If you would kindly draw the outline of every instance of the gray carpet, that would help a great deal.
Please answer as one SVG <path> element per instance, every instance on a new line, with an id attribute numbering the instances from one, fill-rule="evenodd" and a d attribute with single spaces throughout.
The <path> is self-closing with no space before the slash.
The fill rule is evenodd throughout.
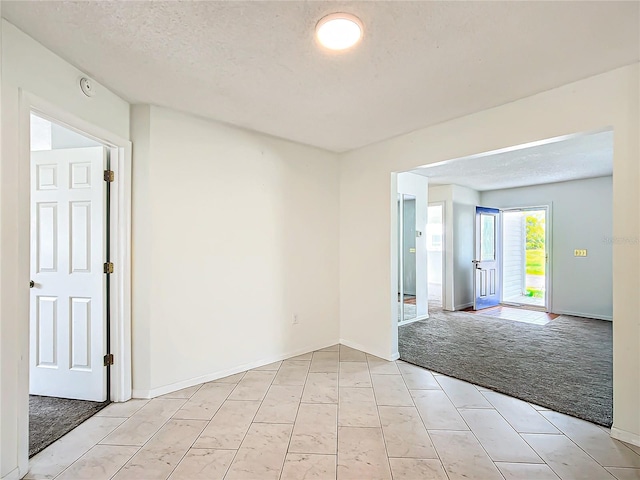
<path id="1" fill-rule="evenodd" d="M 33 456 L 95 414 L 111 402 L 96 402 L 30 395 L 29 400 L 29 457 Z"/>
<path id="2" fill-rule="evenodd" d="M 399 351 L 401 360 L 567 414 L 609 427 L 612 423 L 612 322 L 561 315 L 546 325 L 535 325 L 468 313 L 439 311 L 431 313 L 431 318 L 399 327 Z"/>

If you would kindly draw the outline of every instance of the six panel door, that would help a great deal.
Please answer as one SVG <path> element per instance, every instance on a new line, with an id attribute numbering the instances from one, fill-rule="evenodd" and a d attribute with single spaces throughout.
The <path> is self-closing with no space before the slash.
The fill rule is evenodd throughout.
<path id="1" fill-rule="evenodd" d="M 105 277 L 103 270 L 105 255 L 105 213 L 106 209 L 104 173 L 106 162 L 106 150 L 104 146 L 31 152 L 31 279 L 34 283 L 30 297 L 30 394 L 97 401 L 106 401 L 106 369 L 103 365 L 105 350 Z"/>

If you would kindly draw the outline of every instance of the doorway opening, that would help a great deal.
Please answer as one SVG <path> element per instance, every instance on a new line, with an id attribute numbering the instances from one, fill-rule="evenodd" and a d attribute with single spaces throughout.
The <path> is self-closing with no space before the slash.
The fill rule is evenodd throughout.
<path id="1" fill-rule="evenodd" d="M 425 178 L 408 172 L 402 172 L 397 174 L 396 180 L 397 184 L 396 224 L 397 254 L 393 260 L 397 270 L 397 297 L 395 310 L 398 324 L 404 324 L 428 318 L 427 252 L 425 231 L 427 223 L 427 183 Z"/>
<path id="2" fill-rule="evenodd" d="M 527 314 L 513 309 L 550 311 L 549 293 L 550 281 L 548 273 L 549 258 L 548 249 L 550 231 L 547 227 L 548 207 L 515 207 L 507 209 L 500 209 L 476 206 L 475 242 L 476 246 L 473 263 L 474 275 L 474 311 L 501 308 L 497 311 L 505 318 L 516 320 Z"/>
<path id="3" fill-rule="evenodd" d="M 444 202 L 436 202 L 428 204 L 427 228 L 426 226 L 427 240 L 427 262 L 428 284 L 428 302 L 430 310 L 443 309 L 444 304 L 443 293 L 444 261 L 443 262 L 444 242 Z"/>
<path id="4" fill-rule="evenodd" d="M 110 401 L 110 364 L 108 354 L 110 350 L 109 264 L 110 260 L 109 238 L 110 150 L 108 146 L 31 111 L 30 120 L 30 205 L 31 229 L 29 342 L 30 346 L 29 371 L 29 456 L 33 456 L 106 406 Z"/>
<path id="5" fill-rule="evenodd" d="M 503 276 L 503 304 L 509 304 L 546 309 L 547 305 L 547 262 L 548 258 L 547 237 L 547 207 L 535 207 L 504 210 L 502 214 L 503 236 L 503 260 L 502 264 Z"/>
<path id="6" fill-rule="evenodd" d="M 398 321 L 401 322 L 412 320 L 417 317 L 416 265 L 416 199 L 415 195 L 403 194 L 398 194 L 399 257 L 399 272 L 402 272 L 398 277 Z"/>
<path id="7" fill-rule="evenodd" d="M 611 391 L 612 325 L 612 250 L 605 240 L 612 235 L 613 131 L 603 130 L 432 164 L 413 171 L 429 177 L 429 197 L 446 201 L 446 306 L 451 294 L 454 311 L 442 311 L 425 322 L 401 325 L 397 332 L 400 360 L 479 385 L 483 384 L 493 390 L 604 425 L 611 425 L 613 406 Z M 532 379 L 579 371 L 584 364 L 591 365 L 586 375 L 568 382 L 557 379 L 546 383 L 564 387 L 543 390 Z M 585 349 L 580 349 L 574 342 L 581 335 L 598 337 Z M 595 383 L 602 388 L 597 394 L 598 402 L 591 401 L 580 404 L 575 399 L 585 395 L 591 399 Z M 462 357 L 476 361 L 459 362 Z"/>

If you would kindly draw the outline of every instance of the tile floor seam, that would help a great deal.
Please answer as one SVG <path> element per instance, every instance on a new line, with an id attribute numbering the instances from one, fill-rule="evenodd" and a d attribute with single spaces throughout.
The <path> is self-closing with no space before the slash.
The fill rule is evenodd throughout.
<path id="1" fill-rule="evenodd" d="M 593 460 L 599 465 L 606 470 L 607 465 L 600 463 L 595 457 L 590 454 L 568 435 L 557 425 L 550 420 L 546 419 L 549 421 L 561 432 L 562 436 L 566 437 L 566 438 Z M 609 468 L 625 468 L 623 467 L 618 467 L 610 464 Z M 619 442 L 624 445 L 627 448 L 624 442 Z M 617 442 L 616 439 L 611 439 L 615 442 Z M 638 454 L 635 452 L 629 448 L 632 452 Z M 537 435 L 535 434 L 528 434 L 531 435 Z M 560 411 L 556 413 L 561 413 Z M 543 433 L 539 435 L 544 435 Z M 565 415 L 567 414 L 562 414 Z"/>
<path id="2" fill-rule="evenodd" d="M 519 437 L 528 445 L 535 454 L 541 461 L 544 465 L 545 464 L 547 463 L 542 458 L 538 452 L 534 449 L 526 442 L 522 436 L 522 433 L 517 431 L 515 427 L 511 424 L 491 401 L 480 391 L 479 390 L 480 395 L 484 398 L 485 398 L 496 412 Z M 507 462 L 510 463 L 521 463 L 519 462 Z M 559 428 L 558 431 L 560 431 Z M 494 463 L 496 463 L 495 460 Z"/>
<path id="3" fill-rule="evenodd" d="M 190 446 L 187 448 L 182 456 L 179 461 L 177 461 L 171 472 L 164 478 L 168 480 L 180 464 L 184 459 L 193 446 L 210 422 L 210 420 L 205 424 L 200 432 L 194 439 Z"/>
<path id="4" fill-rule="evenodd" d="M 393 475 L 389 459 L 389 455 L 386 438 L 384 432 L 384 430 L 382 426 L 382 420 L 380 420 L 381 425 L 379 427 L 383 442 L 387 459 L 387 463 L 392 478 L 393 480 Z M 379 407 L 381 406 L 376 405 L 379 419 L 381 418 L 380 416 Z M 377 427 L 371 427 L 374 428 L 379 428 Z"/>
<path id="5" fill-rule="evenodd" d="M 177 411 L 184 406 L 188 400 L 184 399 L 171 399 L 174 400 L 184 400 L 182 406 L 177 409 L 172 415 L 165 420 L 162 424 L 150 437 L 150 438 L 141 445 L 128 445 L 129 446 L 139 446 L 141 450 L 166 424 L 170 420 L 171 420 Z M 111 445 L 109 444 L 105 444 L 101 443 L 106 437 L 110 435 L 113 431 L 108 435 L 107 435 L 100 440 L 97 444 L 104 445 Z M 159 397 L 151 398 L 148 404 L 153 400 L 159 399 Z M 131 419 L 135 415 L 131 415 L 133 416 L 128 417 L 125 421 Z M 124 422 L 117 427 L 118 428 L 126 422 Z"/>
<path id="6" fill-rule="evenodd" d="M 298 402 L 298 407 L 296 411 L 296 415 L 293 422 L 291 432 L 285 453 L 283 461 L 278 478 L 280 480 L 284 471 L 284 466 L 286 463 L 287 456 L 289 455 L 289 451 L 293 437 L 295 426 L 302 402 L 303 401 Z M 308 377 L 308 372 L 307 377 L 303 386 L 302 391 L 300 398 L 301 400 L 304 392 L 304 391 Z"/>
<path id="7" fill-rule="evenodd" d="M 545 461 L 545 463 L 553 472 L 553 473 L 561 479 L 562 479 L 562 477 L 559 472 L 554 469 L 552 465 L 551 465 Z M 528 442 L 527 442 L 526 438 L 523 437 L 523 439 L 535 452 L 535 448 Z M 532 434 L 535 435 L 545 435 L 543 434 Z M 565 436 L 564 433 L 563 436 Z"/>
<path id="8" fill-rule="evenodd" d="M 639 457 L 640 457 L 640 453 L 637 452 L 630 447 L 625 442 L 612 438 L 610 432 L 604 431 L 614 443 L 621 445 Z M 573 441 L 562 429 L 545 416 L 541 414 L 548 421 L 558 429 L 560 433 Z M 620 467 L 611 465 L 610 468 L 636 468 L 634 467 Z M 599 463 L 593 456 L 592 458 L 602 466 L 606 467 L 608 466 Z M 595 425 L 602 429 L 606 427 L 599 425 Z M 579 448 L 581 447 L 574 441 Z M 589 454 L 585 450 L 585 453 Z M 547 411 L 552 411 L 551 409 Z M 561 413 L 560 411 L 556 413 Z M 567 414 L 562 414 L 565 415 Z"/>
<path id="9" fill-rule="evenodd" d="M 224 474 L 223 479 L 224 480 L 227 476 L 236 459 L 239 452 L 247 436 L 262 405 L 275 379 L 277 375 L 277 370 L 276 373 L 273 377 L 264 395 L 260 401 L 260 404 L 256 410 L 255 414 L 253 416 L 248 428 L 243 437 L 236 450 L 235 449 L 235 454 L 230 463 Z M 242 380 L 242 379 L 236 384 L 236 388 Z M 281 367 L 282 362 L 278 368 L 278 372 Z"/>
<path id="10" fill-rule="evenodd" d="M 404 384 L 408 391 L 412 401 L 413 407 L 417 413 L 421 423 L 423 426 L 439 462 L 446 476 L 450 478 L 447 472 L 441 457 L 439 453 L 423 419 L 415 402 L 415 399 L 413 395 L 411 395 L 411 391 L 406 383 L 406 380 L 402 371 L 401 372 L 401 376 Z M 428 369 L 423 369 L 428 372 L 431 373 Z M 395 362 L 397 367 L 397 359 Z M 384 428 L 383 430 L 383 436 L 384 434 Z M 417 368 L 422 368 L 421 366 Z"/>
<path id="11" fill-rule="evenodd" d="M 235 384 L 237 385 L 229 391 L 229 392 L 213 414 L 211 418 L 206 423 L 202 430 L 194 440 L 190 447 L 186 450 L 184 454 L 179 461 L 178 461 L 173 469 L 166 478 L 168 479 L 173 473 L 184 459 L 188 453 L 193 447 L 206 428 L 207 428 L 217 413 L 237 386 L 239 384 Z M 201 389 L 202 389 L 205 384 L 210 382 L 206 382 L 201 384 L 199 388 L 194 393 L 183 405 L 183 406 Z M 202 419 L 185 419 L 188 420 L 195 420 L 197 421 Z M 174 415 L 178 413 L 179 409 Z M 180 420 L 185 420 L 184 418 Z"/>
<path id="12" fill-rule="evenodd" d="M 462 420 L 468 428 L 470 433 L 471 433 L 487 456 L 488 459 L 503 478 L 506 478 L 500 470 L 491 456 L 476 434 L 468 423 L 460 411 L 462 409 L 457 407 L 456 406 L 453 401 L 437 378 L 435 379 L 442 388 L 442 390 L 455 409 Z M 468 382 L 464 382 L 466 383 L 475 387 L 475 384 Z M 448 378 L 455 378 L 443 375 L 443 377 Z M 487 410 L 486 409 L 477 409 L 480 410 Z"/>
<path id="13" fill-rule="evenodd" d="M 114 475 L 109 478 L 113 479 L 131 460 L 134 457 L 148 444 L 169 421 L 173 419 L 174 415 L 176 415 L 180 409 L 182 409 L 190 399 L 189 397 L 189 399 L 185 399 L 185 400 L 181 406 L 163 423 L 161 427 L 157 429 L 153 435 L 141 446 L 139 446 L 139 448 L 137 452 L 123 465 L 118 469 Z M 204 430 L 209 424 L 212 420 L 208 420 L 205 426 L 196 439 L 197 440 Z M 229 393 L 225 399 L 225 401 L 237 386 L 238 384 L 235 385 L 235 386 Z M 205 383 L 209 383 L 210 382 L 206 382 L 202 384 L 201 384 L 197 391 L 201 389 L 204 385 Z M 155 398 L 153 398 L 146 404 L 149 404 Z M 178 466 L 180 462 L 179 461 L 176 465 L 177 468 L 177 464 Z M 172 471 L 169 475 L 169 476 L 173 473 L 173 469 Z M 219 409 L 219 407 L 216 411 L 216 414 Z M 183 456 L 180 461 L 185 457 Z M 156 399 L 161 397 L 155 397 Z M 133 417 L 128 417 L 131 418 Z M 175 466 L 174 469 L 175 471 Z"/>
<path id="14" fill-rule="evenodd" d="M 578 445 L 576 443 L 554 424 L 559 431 L 562 432 L 562 436 L 566 438 L 569 442 L 573 443 L 576 447 L 584 453 L 592 460 L 603 469 L 606 470 L 606 467 L 599 462 Z M 545 465 L 546 464 L 553 470 L 556 475 L 562 479 L 562 477 L 550 464 L 545 461 Z M 539 455 L 535 448 L 528 442 L 526 443 Z M 526 434 L 529 435 L 547 435 L 545 434 Z M 522 437 L 525 442 L 526 442 L 526 438 Z M 613 474 L 609 474 L 614 478 Z M 611 472 L 606 471 L 609 473 Z"/>
<path id="15" fill-rule="evenodd" d="M 96 447 L 98 445 L 94 445 L 86 452 L 75 461 L 66 467 L 60 472 L 54 476 L 53 475 L 52 480 L 56 480 L 57 479 L 61 476 L 75 464 L 79 461 L 88 453 Z"/>
<path id="16" fill-rule="evenodd" d="M 112 479 L 135 457 L 155 436 L 174 416 L 171 416 L 158 428 L 142 446 L 139 446 L 138 451 L 126 462 L 109 478 Z M 178 408 L 174 414 L 187 403 L 188 400 L 185 400 L 180 408 Z M 150 402 L 155 399 L 153 397 L 147 404 L 152 403 Z M 156 399 L 160 397 L 155 397 Z M 133 417 L 128 417 L 131 418 Z"/>

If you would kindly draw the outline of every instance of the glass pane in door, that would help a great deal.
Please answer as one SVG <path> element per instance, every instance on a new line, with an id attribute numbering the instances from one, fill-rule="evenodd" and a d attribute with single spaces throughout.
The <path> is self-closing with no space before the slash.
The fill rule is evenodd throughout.
<path id="1" fill-rule="evenodd" d="M 496 258 L 496 233 L 495 216 L 488 214 L 481 214 L 481 222 L 480 261 L 494 261 Z"/>

